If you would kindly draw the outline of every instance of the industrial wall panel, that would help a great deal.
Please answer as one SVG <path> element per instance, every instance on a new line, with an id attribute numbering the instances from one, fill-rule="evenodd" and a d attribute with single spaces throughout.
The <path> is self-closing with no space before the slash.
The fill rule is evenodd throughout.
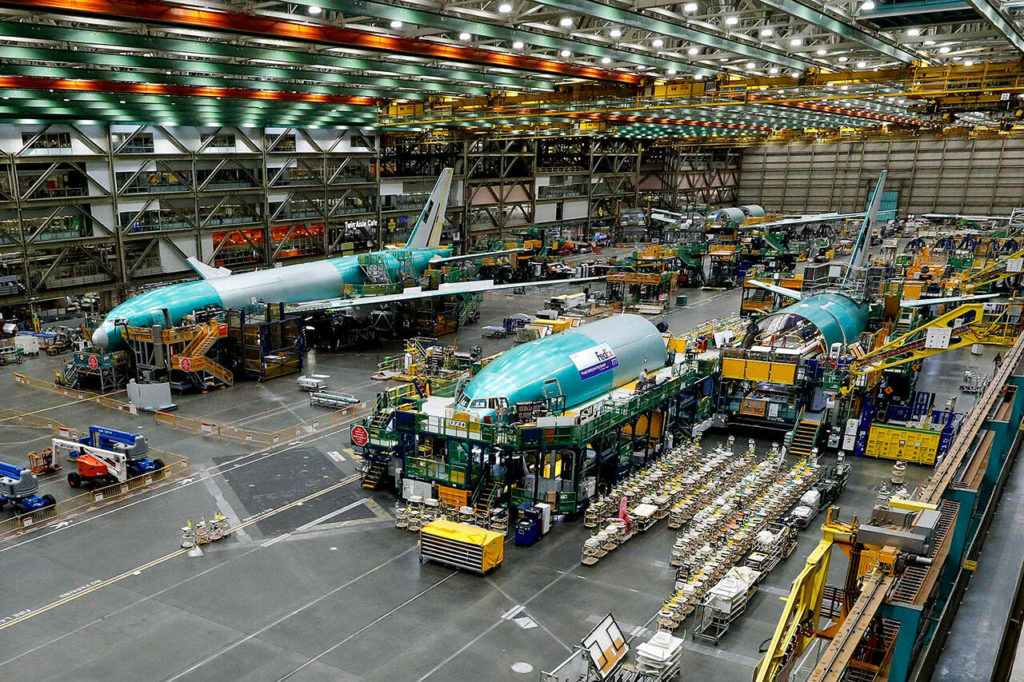
<path id="1" fill-rule="evenodd" d="M 859 141 L 834 144 L 795 143 L 786 145 L 760 145 L 744 149 L 740 173 L 737 203 L 761 205 L 786 212 L 845 211 L 863 210 L 868 192 L 882 169 L 888 169 L 888 189 L 899 191 L 899 210 L 904 213 L 949 212 L 1006 215 L 1013 209 L 1024 204 L 1024 173 L 1019 172 L 1024 159 L 1024 140 L 1017 137 L 979 140 L 926 138 Z"/>

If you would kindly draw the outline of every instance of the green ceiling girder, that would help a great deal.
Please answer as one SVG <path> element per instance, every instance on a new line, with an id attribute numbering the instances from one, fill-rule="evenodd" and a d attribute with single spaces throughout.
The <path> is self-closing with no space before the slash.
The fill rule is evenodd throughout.
<path id="1" fill-rule="evenodd" d="M 584 54 L 595 57 L 609 56 L 619 61 L 657 68 L 674 68 L 679 71 L 714 77 L 719 71 L 684 60 L 676 60 L 562 38 L 514 28 L 485 23 L 481 21 L 388 5 L 368 0 L 299 0 L 293 4 L 308 6 L 314 5 L 335 10 L 350 16 L 372 16 L 377 18 L 399 20 L 406 23 L 457 32 L 464 31 L 479 36 L 511 42 L 518 40 L 530 45 L 552 49 L 567 49 L 576 54 Z M 561 0 L 553 4 L 560 5 Z"/>
<path id="2" fill-rule="evenodd" d="M 150 73 L 78 68 L 35 66 L 8 63 L 3 65 L 3 72 L 7 75 L 19 75 L 44 78 L 77 79 L 142 84 L 164 84 L 194 87 L 231 88 L 279 92 L 297 92 L 311 94 L 332 95 L 336 94 L 332 88 L 296 83 L 285 83 L 229 78 L 216 78 L 184 76 L 162 73 Z M 396 93 L 392 91 L 382 90 L 361 90 L 359 95 L 369 97 L 384 98 L 393 97 Z M 413 97 L 417 99 L 425 97 L 422 93 Z"/>
<path id="3" fill-rule="evenodd" d="M 787 67 L 802 70 L 819 65 L 815 62 L 733 39 L 729 39 L 689 27 L 661 20 L 635 12 L 617 8 L 592 0 L 535 0 L 536 2 L 563 10 L 597 17 L 620 24 L 669 36 L 706 46 Z"/>
<path id="4" fill-rule="evenodd" d="M 365 58 L 341 57 L 292 50 L 152 36 L 142 36 L 125 33 L 87 30 L 67 27 L 20 23 L 5 23 L 3 27 L 5 36 L 68 42 L 117 48 L 189 54 L 226 59 L 240 59 L 248 62 L 257 59 L 279 62 L 293 65 L 377 71 L 418 77 L 427 76 L 467 82 L 474 81 L 504 86 L 550 91 L 556 88 L 544 79 L 528 78 L 451 68 L 435 68 L 407 62 L 389 62 Z M 225 35 L 225 39 L 236 39 L 234 35 Z"/>
<path id="5" fill-rule="evenodd" d="M 198 122 L 190 119 L 170 120 L 154 118 L 151 120 L 138 122 L 144 125 L 186 127 L 228 127 L 232 126 L 247 127 L 280 127 L 258 119 L 247 119 L 242 122 L 237 120 L 217 119 L 204 120 Z M 0 120 L 20 125 L 39 124 L 59 122 L 65 122 L 77 124 L 115 124 L 119 121 L 106 118 L 84 119 L 79 114 L 51 114 L 44 117 L 32 116 L 8 116 L 0 113 Z M 289 127 L 310 129 L 327 128 L 333 129 L 355 127 L 365 127 L 340 123 L 333 123 L 313 121 Z"/>
<path id="6" fill-rule="evenodd" d="M 159 96 L 71 91 L 46 92 L 34 90 L 11 89 L 0 91 L 0 119 L 25 118 L 37 119 L 92 118 L 114 123 L 146 123 L 184 125 L 237 125 L 249 121 L 267 126 L 316 127 L 339 126 L 376 127 L 376 114 L 366 109 L 352 110 L 338 106 L 274 101 L 188 98 L 172 98 Z"/>
<path id="7" fill-rule="evenodd" d="M 895 44 L 865 30 L 853 22 L 844 22 L 798 0 L 761 0 L 762 3 L 774 8 L 847 39 L 857 42 L 904 63 L 912 63 L 918 58 L 914 53 L 904 49 Z"/>
<path id="8" fill-rule="evenodd" d="M 0 95 L 6 98 L 37 100 L 44 102 L 66 97 L 78 101 L 116 103 L 122 100 L 156 106 L 167 105 L 171 102 L 186 106 L 218 108 L 237 106 L 256 108 L 306 111 L 351 112 L 363 114 L 368 118 L 375 118 L 375 113 L 373 109 L 363 106 L 315 102 L 296 102 L 281 100 L 254 100 L 223 98 L 198 98 L 183 96 L 170 96 L 129 93 L 81 91 L 73 90 L 55 90 L 51 93 L 43 90 L 14 88 L 0 90 Z"/>
<path id="9" fill-rule="evenodd" d="M 0 46 L 0 59 L 59 62 L 161 71 L 182 71 L 199 72 L 215 75 L 228 75 L 247 76 L 278 81 L 288 81 L 305 80 L 330 84 L 336 89 L 387 88 L 414 88 L 414 93 L 401 93 L 404 99 L 421 99 L 426 96 L 415 91 L 421 91 L 485 96 L 491 93 L 491 89 L 454 83 L 448 84 L 431 81 L 398 79 L 384 77 L 369 78 L 334 72 L 291 69 L 269 66 L 246 66 L 220 62 L 192 61 L 84 51 L 47 48 L 31 48 L 11 46 Z M 0 21 L 0 35 L 4 35 L 5 25 Z"/>
<path id="10" fill-rule="evenodd" d="M 68 102 L 58 101 L 45 102 L 26 100 L 1 100 L 0 106 L 29 114 L 42 113 L 48 111 L 69 109 L 74 111 L 107 115 L 143 114 L 150 112 L 179 116 L 257 115 L 282 120 L 299 120 L 318 119 L 361 122 L 371 125 L 376 123 L 374 118 L 346 112 L 314 111 L 310 112 L 238 107 L 201 108 L 189 107 L 155 107 L 151 105 L 134 104 L 127 100 L 125 105 L 72 101 Z"/>

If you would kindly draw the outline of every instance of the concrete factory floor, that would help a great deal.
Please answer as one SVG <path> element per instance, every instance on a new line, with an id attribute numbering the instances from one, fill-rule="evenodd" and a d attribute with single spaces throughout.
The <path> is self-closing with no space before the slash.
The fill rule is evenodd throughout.
<path id="1" fill-rule="evenodd" d="M 580 523 L 561 523 L 533 548 L 506 547 L 505 565 L 487 577 L 456 572 L 435 563 L 419 563 L 416 535 L 393 528 L 391 493 L 368 494 L 359 486 L 345 426 L 264 449 L 172 430 L 145 416 L 134 416 L 17 385 L 0 369 L 3 406 L 48 416 L 76 428 L 98 423 L 145 433 L 153 446 L 192 458 L 192 477 L 0 544 L 5 587 L 0 593 L 0 668 L 8 680 L 356 680 L 535 680 L 540 671 L 553 669 L 603 616 L 613 612 L 625 632 L 646 640 L 650 621 L 672 589 L 673 572 L 667 563 L 675 535 L 662 523 L 591 568 L 579 565 L 582 543 L 590 534 Z M 769 576 L 743 616 L 716 648 L 686 638 L 685 679 L 749 681 L 760 644 L 771 636 L 791 582 L 821 534 L 815 525 L 801 534 L 798 550 Z M 262 384 L 245 383 L 217 393 L 181 398 L 179 413 L 272 431 L 315 415 L 291 377 Z M 399 348 L 391 343 L 377 350 L 318 357 L 316 371 L 331 375 L 331 387 L 369 399 L 384 385 L 368 378 L 378 360 Z M 271 509 L 277 512 L 192 557 L 177 551 L 180 526 L 220 509 L 236 524 Z M 891 462 L 854 458 L 850 484 L 840 501 L 843 519 L 870 512 L 879 483 L 888 478 Z M 664 316 L 677 332 L 738 309 L 739 290 L 689 293 L 689 305 Z M 978 358 L 962 352 L 927 361 L 922 388 L 940 391 L 940 403 L 955 389 L 965 366 L 991 366 L 991 354 Z M 507 313 L 536 310 L 563 286 L 524 296 L 486 295 L 480 325 L 499 323 Z M 25 462 L 25 452 L 44 447 L 48 434 L 0 422 L 2 461 Z M 512 344 L 480 338 L 478 326 L 460 331 L 461 345 L 481 344 L 488 355 Z M 39 357 L 14 369 L 50 379 L 55 360 Z M 929 470 L 911 466 L 906 480 L 913 487 Z M 833 565 L 834 583 L 846 568 L 839 555 Z M 55 479 L 46 489 L 67 493 L 67 484 Z M 968 409 L 970 398 L 960 395 L 957 409 Z"/>

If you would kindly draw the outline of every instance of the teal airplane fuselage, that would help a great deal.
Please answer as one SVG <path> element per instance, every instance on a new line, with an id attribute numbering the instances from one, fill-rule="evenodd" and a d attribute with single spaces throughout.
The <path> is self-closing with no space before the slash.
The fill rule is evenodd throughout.
<path id="1" fill-rule="evenodd" d="M 212 306 L 228 309 L 244 308 L 256 302 L 295 303 L 336 298 L 343 296 L 344 285 L 368 283 L 359 256 L 346 256 L 324 260 L 164 286 L 141 294 L 113 308 L 93 334 L 93 345 L 109 350 L 116 349 L 123 341 L 122 326 L 172 326 L 178 324 L 193 311 Z M 407 253 L 413 274 L 421 276 L 434 256 L 449 256 L 452 250 L 445 248 L 383 250 L 369 254 L 388 274 L 390 281 L 401 281 L 402 261 Z"/>

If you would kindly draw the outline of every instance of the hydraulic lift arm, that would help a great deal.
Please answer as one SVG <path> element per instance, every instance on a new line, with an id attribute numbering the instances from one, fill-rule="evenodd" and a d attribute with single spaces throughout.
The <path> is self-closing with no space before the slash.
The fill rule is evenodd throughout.
<path id="1" fill-rule="evenodd" d="M 852 376 L 862 375 L 916 361 L 949 350 L 979 343 L 984 344 L 1013 345 L 1020 325 L 1008 323 L 1011 306 L 1020 304 L 969 303 L 961 306 L 921 325 L 856 360 L 851 369 Z M 929 343 L 929 329 L 950 329 L 949 339 Z"/>
<path id="2" fill-rule="evenodd" d="M 91 456 L 106 466 L 109 473 L 121 482 L 127 480 L 127 459 L 124 453 L 107 450 L 69 440 L 54 438 L 51 443 L 56 457 L 62 452 L 66 457 L 72 453 L 76 455 L 86 454 Z"/>

